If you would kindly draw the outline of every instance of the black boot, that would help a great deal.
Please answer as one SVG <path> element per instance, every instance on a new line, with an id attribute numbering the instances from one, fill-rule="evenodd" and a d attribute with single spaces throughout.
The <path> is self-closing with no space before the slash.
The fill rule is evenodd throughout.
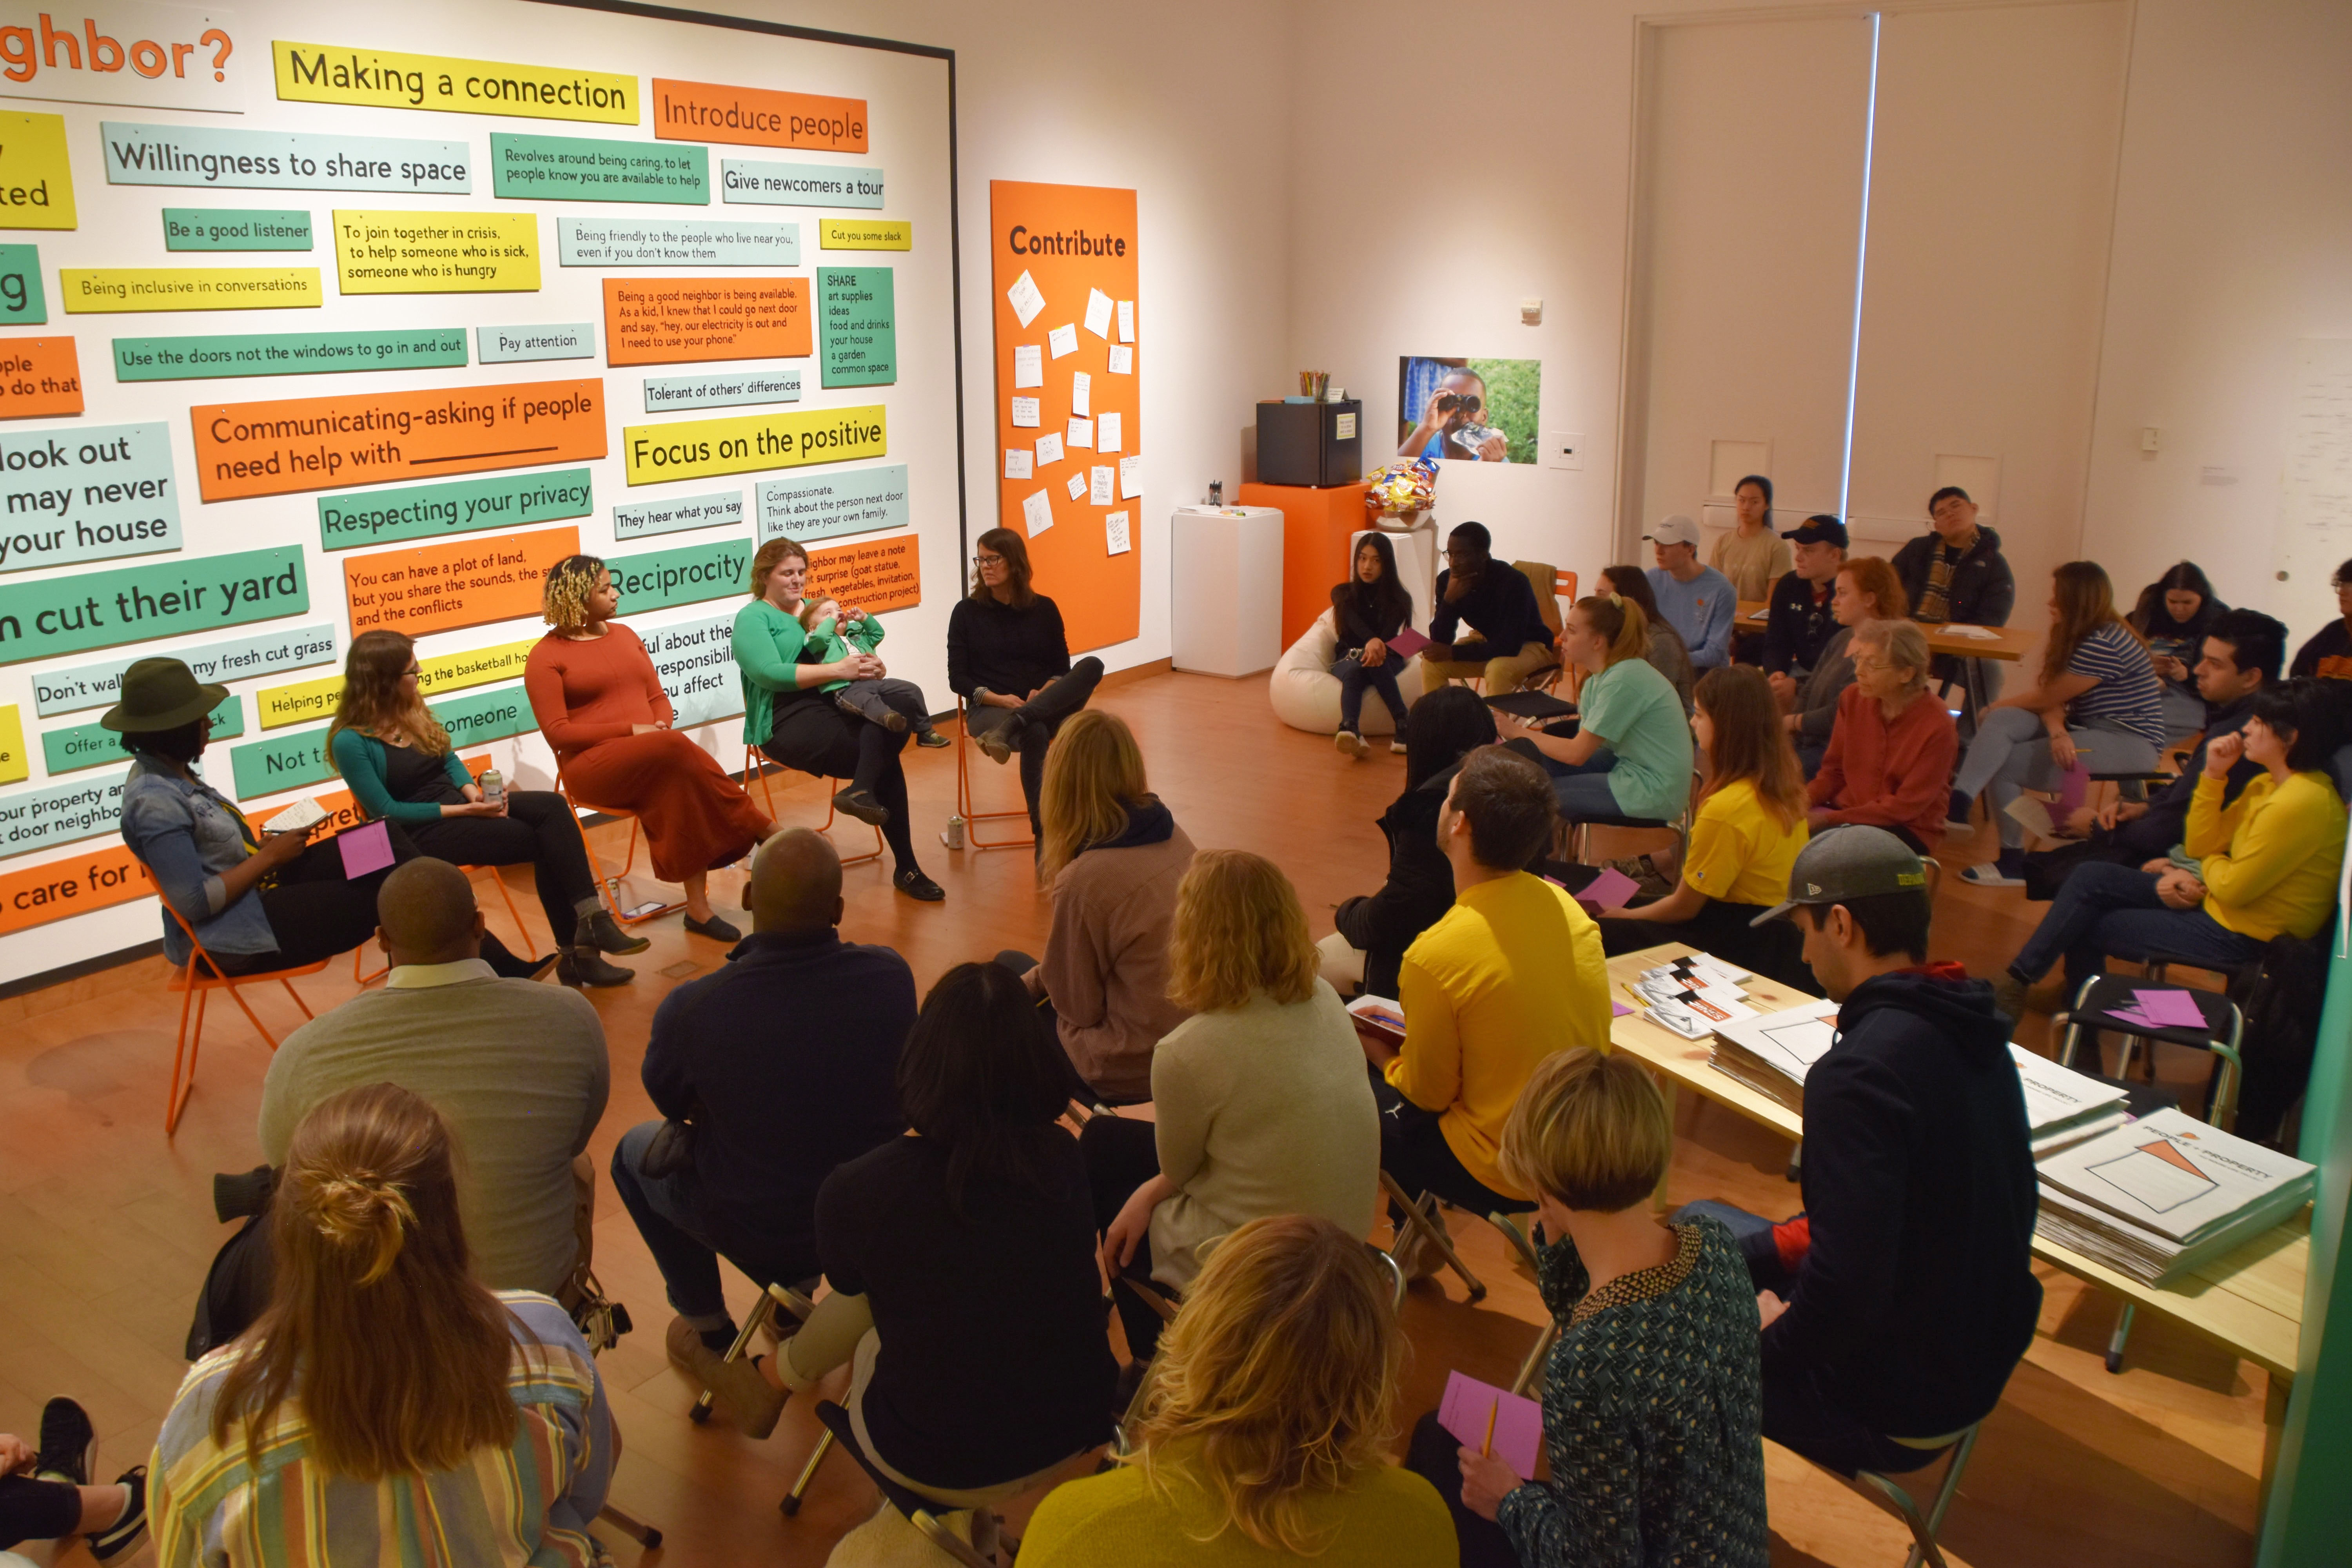
<path id="1" fill-rule="evenodd" d="M 583 942 L 562 954 L 558 964 L 558 977 L 562 984 L 574 987 L 597 987 L 620 985 L 634 982 L 635 971 L 609 963 L 596 946 Z"/>
<path id="2" fill-rule="evenodd" d="M 600 907 L 593 914 L 580 919 L 575 926 L 575 946 L 607 954 L 628 954 L 642 952 L 650 946 L 649 939 L 628 934 L 609 911 Z"/>
<path id="3" fill-rule="evenodd" d="M 482 939 L 479 954 L 499 977 L 537 980 L 556 965 L 559 954 L 551 953 L 534 959 L 524 959 L 514 954 L 493 934 L 486 933 Z"/>

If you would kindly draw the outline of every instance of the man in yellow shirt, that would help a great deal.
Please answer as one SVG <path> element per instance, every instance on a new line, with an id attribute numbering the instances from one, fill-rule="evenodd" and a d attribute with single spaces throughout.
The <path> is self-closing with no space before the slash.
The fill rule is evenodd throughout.
<path id="1" fill-rule="evenodd" d="M 2262 689 L 2242 731 L 2210 740 L 2189 809 L 2183 847 L 2197 862 L 2194 868 L 2151 862 L 2163 869 L 2100 864 L 2081 865 L 2063 884 L 2050 911 L 2004 975 L 1995 980 L 1995 1005 L 2014 1019 L 2022 1016 L 2026 992 L 2063 954 L 2069 995 L 2111 955 L 2137 961 L 2156 952 L 2224 970 L 2255 959 L 2273 936 L 2313 937 L 2334 910 L 2348 816 L 2327 765 L 2344 739 L 2344 717 L 2322 681 L 2300 679 Z M 2242 754 L 2264 769 L 2229 806 L 2222 805 L 2228 774 Z"/>
<path id="2" fill-rule="evenodd" d="M 1599 928 L 1562 888 L 1523 870 L 1550 842 L 1557 805 L 1549 781 L 1534 764 L 1497 745 L 1472 751 L 1450 784 L 1438 823 L 1438 841 L 1453 868 L 1456 904 L 1406 949 L 1399 985 L 1407 1035 L 1374 1089 L 1382 1108 L 1382 1166 L 1410 1193 L 1428 1192 L 1475 1213 L 1526 1210 L 1536 1201 L 1501 1173 L 1496 1163 L 1503 1126 L 1528 1078 L 1542 1058 L 1574 1045 L 1609 1049 L 1609 985 Z"/>

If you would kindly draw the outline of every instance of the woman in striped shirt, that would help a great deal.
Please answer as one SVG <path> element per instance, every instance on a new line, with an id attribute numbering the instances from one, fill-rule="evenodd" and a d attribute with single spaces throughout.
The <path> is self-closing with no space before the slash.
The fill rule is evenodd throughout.
<path id="1" fill-rule="evenodd" d="M 2098 563 L 2081 560 L 2056 567 L 2050 606 L 2051 626 L 2036 686 L 2002 699 L 1986 710 L 1959 768 L 1950 799 L 1948 828 L 1965 832 L 1975 798 L 1985 794 L 2001 844 L 1998 861 L 1967 868 L 1965 879 L 1985 886 L 2023 885 L 2023 827 L 2006 809 L 2023 789 L 2055 790 L 2081 759 L 2095 773 L 2151 773 L 2167 738 L 2159 681 L 2147 644 L 2116 611 L 2111 582 Z"/>
<path id="2" fill-rule="evenodd" d="M 150 1467 L 150 1514 L 159 1564 L 333 1568 L 393 1563 L 587 1566 L 608 1561 L 587 1528 L 602 1507 L 619 1442 L 590 1351 L 561 1308 L 536 1292 L 489 1292 L 469 1279 L 446 1122 L 423 1099 L 388 1083 L 348 1090 L 320 1104 L 295 1131 L 270 1215 L 277 1279 L 271 1307 L 246 1335 L 195 1363 L 166 1417 Z"/>

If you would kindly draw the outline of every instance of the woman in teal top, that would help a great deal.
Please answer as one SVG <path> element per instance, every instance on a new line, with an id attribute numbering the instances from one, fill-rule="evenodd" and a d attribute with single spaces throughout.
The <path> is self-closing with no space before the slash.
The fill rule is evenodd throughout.
<path id="1" fill-rule="evenodd" d="M 538 895 L 560 954 L 559 974 L 566 985 L 611 985 L 631 982 L 634 972 L 608 962 L 604 954 L 642 952 L 650 942 L 625 933 L 599 899 L 582 833 L 560 794 L 508 789 L 499 804 L 488 802 L 446 731 L 422 700 L 414 640 L 394 630 L 371 630 L 354 639 L 348 654 L 343 690 L 327 739 L 330 763 L 346 780 L 357 806 L 370 818 L 398 822 L 420 852 L 461 866 L 532 865 Z"/>
<path id="2" fill-rule="evenodd" d="M 744 742 L 774 762 L 822 777 L 849 781 L 832 799 L 835 810 L 878 826 L 894 857 L 894 887 L 919 901 L 943 901 L 945 889 L 923 873 L 915 857 L 900 752 L 909 737 L 840 708 L 822 689 L 835 681 L 875 681 L 886 673 L 882 660 L 869 652 L 855 651 L 825 662 L 799 619 L 807 598 L 807 551 L 790 539 L 777 539 L 760 547 L 750 573 L 751 601 L 736 615 L 731 643 L 744 700 Z"/>
<path id="3" fill-rule="evenodd" d="M 1687 806 L 1695 749 L 1682 703 L 1672 683 L 1646 660 L 1647 627 L 1643 612 L 1631 603 L 1612 595 L 1581 598 L 1572 606 L 1559 645 L 1564 661 L 1591 672 L 1580 693 L 1578 727 L 1574 734 L 1552 734 L 1526 724 L 1512 747 L 1534 757 L 1553 775 L 1561 815 L 1570 821 L 1615 816 L 1657 821 L 1678 819 Z"/>

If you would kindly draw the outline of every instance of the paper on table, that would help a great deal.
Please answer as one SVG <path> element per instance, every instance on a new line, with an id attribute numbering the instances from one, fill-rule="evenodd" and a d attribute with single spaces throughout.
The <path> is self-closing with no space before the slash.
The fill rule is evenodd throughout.
<path id="1" fill-rule="evenodd" d="M 1111 323 L 1113 301 L 1098 289 L 1091 289 L 1085 314 L 1085 324 L 1087 331 L 1095 335 L 1108 339 Z"/>
<path id="2" fill-rule="evenodd" d="M 1097 419 L 1097 450 L 1107 454 L 1121 450 L 1123 440 L 1123 417 L 1118 411 L 1108 411 Z"/>
<path id="3" fill-rule="evenodd" d="M 1110 506 L 1115 500 L 1113 489 L 1114 470 L 1109 465 L 1096 465 L 1091 468 L 1091 479 L 1088 504 L 1098 506 Z"/>
<path id="4" fill-rule="evenodd" d="M 1108 349 L 1108 373 L 1118 374 L 1133 374 L 1133 348 L 1125 346 L 1114 345 Z"/>
<path id="5" fill-rule="evenodd" d="M 1123 343 L 1133 343 L 1135 340 L 1135 300 L 1121 300 L 1118 302 L 1118 339 Z"/>
<path id="6" fill-rule="evenodd" d="M 394 863 L 394 854 L 389 840 L 387 822 L 380 819 L 340 833 L 336 837 L 347 879 L 356 879 Z"/>
<path id="7" fill-rule="evenodd" d="M 1026 497 L 1023 504 L 1024 530 L 1028 537 L 1034 538 L 1051 528 L 1054 522 L 1049 494 L 1046 490 L 1041 489 Z"/>
<path id="8" fill-rule="evenodd" d="M 1073 417 L 1067 423 L 1065 439 L 1066 447 L 1076 448 L 1093 448 L 1094 428 L 1092 419 Z"/>
<path id="9" fill-rule="evenodd" d="M 1045 307 L 1045 302 L 1030 272 L 1025 269 L 1007 290 L 1007 297 L 1022 327 L 1025 328 Z"/>
<path id="10" fill-rule="evenodd" d="M 1087 495 L 1088 482 L 1086 474 L 1080 471 L 1075 471 L 1067 477 L 1066 488 L 1069 498 L 1074 501 L 1079 501 Z"/>
<path id="11" fill-rule="evenodd" d="M 1141 455 L 1121 457 L 1118 464 L 1119 479 L 1119 500 L 1135 499 L 1142 494 Z"/>
<path id="12" fill-rule="evenodd" d="M 1037 437 L 1034 444 L 1037 462 L 1040 467 L 1048 466 L 1062 460 L 1065 456 L 1062 437 L 1057 433 L 1050 433 Z"/>
<path id="13" fill-rule="evenodd" d="M 1440 1408 L 1440 1424 L 1465 1446 L 1476 1449 L 1486 1444 L 1490 1420 L 1492 1426 L 1491 1453 L 1506 1461 L 1522 1479 L 1535 1474 L 1542 1431 L 1542 1412 L 1539 1403 L 1455 1371 L 1450 1373 Z"/>
<path id="14" fill-rule="evenodd" d="M 1024 344 L 1015 346 L 1013 385 L 1017 388 L 1043 386 L 1043 356 L 1041 344 Z"/>
<path id="15" fill-rule="evenodd" d="M 1091 415 L 1090 399 L 1091 378 L 1087 372 L 1073 372 L 1071 409 L 1074 415 L 1087 416 Z"/>
<path id="16" fill-rule="evenodd" d="M 1066 323 L 1050 331 L 1048 336 L 1048 346 L 1052 357 L 1057 359 L 1075 352 L 1078 346 L 1076 327 L 1071 324 Z"/>
<path id="17" fill-rule="evenodd" d="M 1040 423 L 1040 398 L 1014 396 L 1011 400 L 1011 423 L 1015 427 L 1037 427 Z"/>
<path id="18" fill-rule="evenodd" d="M 1928 628 L 1932 631 L 1938 629 L 1947 634 L 1972 640 L 1997 640 L 1999 634 L 1994 630 L 1974 625 L 1948 623 L 1939 628 Z"/>
<path id="19" fill-rule="evenodd" d="M 1026 449 L 1015 447 L 1004 448 L 1004 479 L 1025 479 L 1033 477 L 1032 453 Z"/>
<path id="20" fill-rule="evenodd" d="M 1114 555 L 1128 552 L 1131 547 L 1129 531 L 1129 514 L 1122 510 L 1108 513 L 1106 517 L 1106 537 L 1108 554 Z"/>

